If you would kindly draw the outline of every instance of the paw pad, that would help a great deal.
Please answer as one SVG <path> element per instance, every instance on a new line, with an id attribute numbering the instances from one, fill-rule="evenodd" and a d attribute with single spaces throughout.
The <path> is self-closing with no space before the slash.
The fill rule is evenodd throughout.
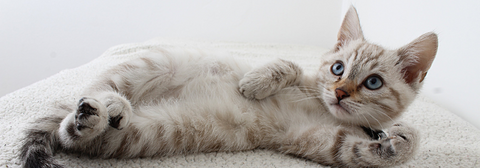
<path id="1" fill-rule="evenodd" d="M 121 115 L 114 117 L 110 117 L 109 120 L 109 125 L 114 128 L 117 129 L 121 130 L 123 128 L 119 128 L 120 124 L 120 122 L 123 118 L 123 116 L 119 116 Z"/>
<path id="2" fill-rule="evenodd" d="M 96 113 L 97 109 L 92 107 L 89 103 L 82 102 L 82 104 L 81 102 L 77 110 L 77 111 L 81 113 L 79 114 L 92 115 L 97 115 Z"/>

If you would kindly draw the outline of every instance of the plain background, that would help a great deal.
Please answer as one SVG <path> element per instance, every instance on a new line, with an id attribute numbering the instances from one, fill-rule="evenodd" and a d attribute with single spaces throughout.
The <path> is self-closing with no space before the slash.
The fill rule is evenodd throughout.
<path id="1" fill-rule="evenodd" d="M 174 1 L 160 0 L 126 1 L 111 0 L 99 1 L 73 1 L 51 0 L 34 1 L 18 0 L 14 1 L 0 0 L 0 97 L 55 74 L 62 70 L 76 67 L 95 59 L 110 47 L 125 43 L 141 42 L 157 37 L 196 39 L 201 40 L 248 42 L 295 44 L 313 45 L 330 48 L 334 45 L 337 32 L 344 14 L 352 3 L 357 8 L 365 36 L 370 41 L 394 49 L 406 44 L 425 32 L 434 31 L 439 34 L 439 50 L 428 76 L 422 92 L 439 104 L 480 128 L 480 62 L 480 56 L 477 52 L 480 45 L 480 1 L 473 0 L 455 1 L 429 0 L 420 1 L 416 0 L 391 1 L 373 0 L 298 0 L 294 1 L 276 0 L 178 0 Z"/>

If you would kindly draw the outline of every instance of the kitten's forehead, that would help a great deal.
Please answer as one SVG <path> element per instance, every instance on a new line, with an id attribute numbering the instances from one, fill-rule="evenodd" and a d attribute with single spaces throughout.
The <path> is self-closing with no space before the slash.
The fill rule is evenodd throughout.
<path id="1" fill-rule="evenodd" d="M 386 51 L 384 48 L 374 44 L 369 43 L 364 41 L 364 42 L 359 43 L 358 42 L 356 46 L 352 46 L 355 48 L 350 55 L 350 60 L 351 62 L 367 64 L 368 63 L 377 61 Z"/>
<path id="2" fill-rule="evenodd" d="M 384 69 L 390 66 L 389 62 L 394 62 L 394 60 L 387 60 L 391 58 L 387 55 L 391 55 L 389 50 L 387 50 L 380 46 L 363 41 L 355 44 L 356 45 L 349 46 L 350 50 L 346 50 L 347 53 L 344 54 L 345 58 L 348 61 L 344 64 L 347 64 L 347 69 L 351 69 L 348 73 L 348 78 L 353 79 L 357 78 L 363 72 L 369 72 L 363 75 L 368 75 L 373 72 L 387 71 Z"/>

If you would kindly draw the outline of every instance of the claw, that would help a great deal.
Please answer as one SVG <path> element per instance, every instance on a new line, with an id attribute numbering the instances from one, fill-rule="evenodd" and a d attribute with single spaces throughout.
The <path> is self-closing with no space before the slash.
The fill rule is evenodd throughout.
<path id="1" fill-rule="evenodd" d="M 82 125 L 78 123 L 76 125 L 77 130 L 80 131 L 86 128 L 89 128 L 86 126 Z"/>

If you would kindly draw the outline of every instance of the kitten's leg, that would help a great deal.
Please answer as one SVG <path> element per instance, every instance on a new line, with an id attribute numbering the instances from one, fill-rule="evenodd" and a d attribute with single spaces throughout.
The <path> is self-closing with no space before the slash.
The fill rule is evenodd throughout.
<path id="1" fill-rule="evenodd" d="M 276 93 L 282 89 L 290 86 L 299 84 L 301 80 L 303 73 L 301 68 L 294 63 L 286 60 L 279 59 L 275 61 L 255 69 L 245 74 L 244 78 L 240 80 L 239 84 L 240 88 L 240 92 L 246 97 L 252 99 L 262 99 Z"/>
<path id="2" fill-rule="evenodd" d="M 389 137 L 378 140 L 367 140 L 352 136 L 346 136 L 342 146 L 337 146 L 338 155 L 337 160 L 344 165 L 353 166 L 371 167 L 376 166 L 374 167 L 392 166 L 401 164 L 406 162 L 412 158 L 419 144 L 419 138 L 418 133 L 414 128 L 409 126 L 405 123 L 396 123 L 389 130 Z"/>
<path id="3" fill-rule="evenodd" d="M 317 127 L 311 127 L 301 132 L 292 132 L 285 137 L 278 150 L 284 153 L 296 155 L 326 165 L 337 167 L 379 167 L 399 165 L 409 160 L 414 154 L 418 146 L 419 142 L 418 134 L 416 130 L 402 123 L 403 124 L 396 124 L 390 129 L 389 134 L 390 137 L 379 140 L 367 139 L 361 128 L 353 130 L 353 129 L 332 127 L 333 128 Z M 362 133 L 359 137 L 358 133 Z"/>
<path id="4" fill-rule="evenodd" d="M 89 141 L 96 137 L 105 131 L 109 123 L 108 121 L 109 117 L 106 107 L 101 103 L 95 99 L 91 98 L 81 98 L 78 104 L 78 107 L 75 112 L 71 113 L 64 118 L 60 124 L 59 133 L 59 137 L 61 142 L 64 146 L 68 148 L 72 147 L 76 147 L 76 145 L 84 143 Z"/>

